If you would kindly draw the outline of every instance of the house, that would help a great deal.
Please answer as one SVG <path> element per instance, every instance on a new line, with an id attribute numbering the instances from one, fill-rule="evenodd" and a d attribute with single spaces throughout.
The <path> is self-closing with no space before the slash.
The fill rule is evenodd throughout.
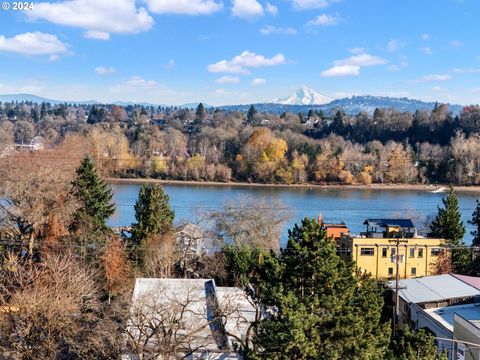
<path id="1" fill-rule="evenodd" d="M 367 219 L 364 223 L 367 229 L 358 236 L 343 236 L 337 242 L 338 250 L 341 255 L 355 261 L 357 266 L 362 272 L 369 273 L 377 279 L 390 279 L 396 276 L 396 264 L 397 254 L 400 264 L 399 278 L 408 278 L 432 275 L 435 270 L 435 265 L 438 258 L 445 250 L 443 246 L 445 239 L 433 238 L 426 238 L 418 235 L 413 222 L 409 219 Z"/>
<path id="2" fill-rule="evenodd" d="M 338 242 L 343 236 L 349 236 L 350 232 L 348 227 L 344 222 L 332 223 L 324 223 L 323 220 L 323 216 L 320 212 L 318 219 L 319 224 L 322 224 L 324 229 L 325 229 L 327 238 L 330 238 Z"/>
<path id="3" fill-rule="evenodd" d="M 139 354 L 148 354 L 154 358 L 164 355 L 160 353 L 169 349 L 172 356 L 188 359 L 242 359 L 240 355 L 233 350 L 239 339 L 244 339 L 250 323 L 254 321 L 259 313 L 241 289 L 228 287 L 217 287 L 213 279 L 174 279 L 138 278 L 136 281 L 126 331 L 127 344 L 124 359 L 132 360 L 139 358 Z"/>
<path id="4" fill-rule="evenodd" d="M 399 284 L 399 324 L 407 323 L 416 330 L 425 329 L 436 337 L 439 351 L 447 350 L 450 359 L 454 360 L 459 352 L 464 352 L 464 359 L 480 359 L 477 352 L 478 348 L 469 347 L 468 343 L 480 344 L 480 291 L 478 287 L 471 285 L 480 283 L 480 278 L 449 274 L 430 276 L 419 278 L 401 280 Z M 395 294 L 395 281 L 390 281 L 389 285 Z M 457 343 L 447 339 L 456 339 L 461 341 Z M 466 343 L 461 343 L 462 339 Z"/>
<path id="5" fill-rule="evenodd" d="M 191 257 L 205 255 L 211 255 L 220 251 L 223 244 L 220 238 L 213 232 L 202 228 L 198 224 L 188 223 L 186 225 L 180 226 L 175 235 L 176 235 L 177 242 L 182 252 L 185 252 L 187 257 Z"/>

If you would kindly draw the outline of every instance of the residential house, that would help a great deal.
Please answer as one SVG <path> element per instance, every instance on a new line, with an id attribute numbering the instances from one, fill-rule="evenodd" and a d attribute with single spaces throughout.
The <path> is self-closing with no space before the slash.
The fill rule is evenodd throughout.
<path id="1" fill-rule="evenodd" d="M 220 251 L 223 244 L 222 240 L 214 232 L 204 229 L 197 224 L 188 223 L 179 227 L 176 233 L 176 239 L 181 251 L 184 252 L 186 257 L 193 257 L 203 255 L 211 255 Z"/>
<path id="2" fill-rule="evenodd" d="M 426 238 L 418 235 L 413 222 L 409 219 L 367 219 L 364 223 L 367 229 L 358 236 L 342 236 L 337 243 L 339 252 L 342 256 L 353 259 L 361 272 L 369 273 L 377 279 L 390 279 L 396 276 L 396 264 L 397 254 L 400 263 L 399 272 L 399 278 L 408 278 L 432 275 L 435 271 L 435 265 L 439 255 L 444 251 L 444 239 L 434 238 Z"/>
<path id="3" fill-rule="evenodd" d="M 399 282 L 399 324 L 408 324 L 416 330 L 425 329 L 436 337 L 439 351 L 447 350 L 450 359 L 456 359 L 457 353 L 464 352 L 464 359 L 480 359 L 476 354 L 478 349 L 465 343 L 457 344 L 450 339 L 456 339 L 478 344 L 480 340 L 480 292 L 479 288 L 471 285 L 480 283 L 480 278 L 471 277 L 452 274 L 443 274 L 445 275 L 430 276 L 412 279 L 404 279 Z M 390 281 L 389 285 L 395 294 L 395 281 Z"/>
<path id="4" fill-rule="evenodd" d="M 156 350 L 164 351 L 168 347 L 174 351 L 174 355 L 186 359 L 208 359 L 213 360 L 226 359 L 242 359 L 240 355 L 234 351 L 234 344 L 238 343 L 239 339 L 245 339 L 245 335 L 250 323 L 254 321 L 259 313 L 249 300 L 241 289 L 228 287 L 217 287 L 212 279 L 174 279 L 138 278 L 136 280 L 126 332 L 127 344 L 123 359 L 128 360 L 137 359 L 139 353 L 151 355 Z"/>
<path id="5" fill-rule="evenodd" d="M 342 237 L 351 235 L 348 227 L 344 222 L 330 223 L 324 223 L 322 214 L 320 213 L 318 217 L 318 222 L 323 225 L 324 230 L 325 228 L 327 238 L 330 238 L 338 242 Z"/>

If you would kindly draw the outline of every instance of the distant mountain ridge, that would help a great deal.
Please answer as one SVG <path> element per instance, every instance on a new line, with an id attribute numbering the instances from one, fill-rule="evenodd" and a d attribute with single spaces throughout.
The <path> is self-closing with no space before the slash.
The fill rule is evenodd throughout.
<path id="1" fill-rule="evenodd" d="M 328 103 L 320 105 L 292 105 L 269 103 L 263 103 L 253 104 L 258 112 L 266 112 L 281 113 L 290 111 L 295 113 L 302 112 L 306 113 L 309 109 L 317 110 L 321 110 L 327 115 L 332 113 L 341 108 L 346 114 L 355 115 L 362 111 L 372 115 L 376 108 L 392 108 L 402 112 L 414 112 L 418 110 L 424 110 L 431 111 L 435 106 L 436 102 L 427 102 L 414 99 L 364 95 L 362 96 L 355 96 L 334 100 Z M 240 105 L 220 106 L 221 109 L 236 111 L 247 111 L 251 104 Z M 449 104 L 450 109 L 454 115 L 459 114 L 463 108 L 463 105 L 455 104 Z"/>
<path id="2" fill-rule="evenodd" d="M 415 99 L 378 96 L 362 95 L 333 100 L 324 104 L 304 104 L 272 103 L 270 102 L 253 104 L 258 111 L 263 112 L 281 113 L 286 112 L 307 112 L 311 109 L 316 110 L 321 110 L 328 115 L 341 108 L 349 115 L 354 115 L 360 112 L 365 112 L 372 114 L 376 108 L 393 108 L 399 111 L 415 112 L 417 110 L 432 110 L 435 106 L 435 102 L 427 102 Z M 37 103 L 48 102 L 52 104 L 64 104 L 62 103 L 86 105 L 99 104 L 96 100 L 84 101 L 67 101 L 55 100 L 29 94 L 8 94 L 6 95 L 0 95 L 0 102 L 28 102 Z M 251 104 L 243 104 L 241 105 L 226 105 L 215 107 L 221 109 L 235 111 L 247 111 Z M 146 106 L 171 106 L 169 105 L 145 103 L 123 102 L 117 101 L 112 104 L 125 106 L 136 104 Z M 454 104 L 449 104 L 450 109 L 454 115 L 459 114 L 464 105 Z M 195 108 L 199 103 L 191 103 L 176 106 L 182 108 Z M 312 96 L 307 96 L 308 101 L 318 101 L 318 97 Z M 288 103 L 289 97 L 278 99 Z M 213 106 L 203 103 L 206 108 L 213 108 Z"/>
<path id="3" fill-rule="evenodd" d="M 35 95 L 29 94 L 22 94 L 8 94 L 0 95 L 0 102 L 28 102 L 41 104 L 42 102 L 53 104 L 53 105 L 64 104 L 91 105 L 104 104 L 95 100 L 79 101 L 67 101 L 51 99 Z M 162 106 L 164 107 L 172 105 L 162 104 L 155 104 L 147 102 L 136 102 L 116 101 L 111 104 L 121 106 L 138 105 L 147 107 L 148 106 Z M 176 107 L 187 108 L 195 108 L 198 106 L 199 102 L 195 103 L 190 103 L 179 105 Z M 213 106 L 204 103 L 205 108 L 213 108 Z"/>

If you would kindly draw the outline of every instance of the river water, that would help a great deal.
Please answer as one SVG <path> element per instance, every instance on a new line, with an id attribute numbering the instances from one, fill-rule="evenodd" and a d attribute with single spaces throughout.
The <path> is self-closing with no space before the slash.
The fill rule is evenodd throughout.
<path id="1" fill-rule="evenodd" d="M 283 205 L 291 209 L 291 218 L 287 221 L 282 237 L 282 244 L 286 240 L 288 229 L 305 217 L 317 217 L 321 211 L 325 222 L 345 222 L 353 233 L 358 233 L 365 230 L 363 223 L 366 218 L 412 218 L 417 227 L 421 230 L 424 226 L 426 219 L 435 215 L 445 193 L 431 193 L 425 190 L 421 191 L 412 190 L 358 189 L 343 188 L 339 189 L 281 187 L 181 185 L 164 185 L 164 190 L 170 197 L 170 203 L 175 213 L 175 221 L 178 225 L 183 222 L 196 222 L 196 219 L 207 217 L 209 211 L 219 210 L 224 202 L 236 200 L 247 197 L 254 199 L 265 198 L 267 202 L 275 199 L 281 201 Z M 117 211 L 109 221 L 110 226 L 128 226 L 134 222 L 134 206 L 140 186 L 139 184 L 112 184 Z M 472 242 L 470 232 L 473 227 L 466 222 L 470 219 L 475 206 L 475 200 L 480 197 L 480 193 L 472 192 L 458 192 L 459 204 L 467 230 L 465 237 L 467 243 Z M 204 222 L 205 227 L 212 226 Z"/>

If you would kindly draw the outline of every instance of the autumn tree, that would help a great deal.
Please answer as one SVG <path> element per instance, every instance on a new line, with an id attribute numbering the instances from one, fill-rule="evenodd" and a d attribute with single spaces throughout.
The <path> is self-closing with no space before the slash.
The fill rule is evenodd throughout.
<path id="1" fill-rule="evenodd" d="M 104 254 L 102 258 L 103 269 L 105 274 L 106 284 L 106 289 L 108 293 L 109 303 L 112 296 L 116 296 L 129 287 L 129 283 L 132 279 L 131 266 L 125 246 L 121 239 L 114 237 L 107 242 Z"/>

